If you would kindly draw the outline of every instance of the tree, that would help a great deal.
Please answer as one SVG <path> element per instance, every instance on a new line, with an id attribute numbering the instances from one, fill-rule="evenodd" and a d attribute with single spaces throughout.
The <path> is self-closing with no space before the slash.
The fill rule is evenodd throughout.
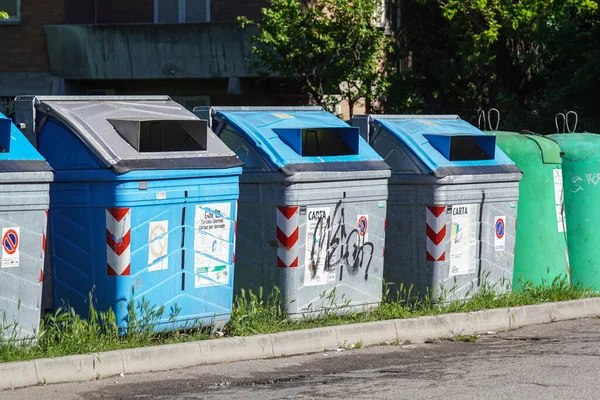
<path id="1" fill-rule="evenodd" d="M 488 53 L 493 60 L 497 77 L 497 87 L 493 90 L 492 95 L 500 94 L 502 90 L 510 89 L 521 108 L 527 108 L 536 93 L 546 82 L 541 80 L 548 54 L 547 49 L 549 43 L 557 33 L 588 18 L 598 10 L 598 3 L 592 0 L 529 0 L 516 2 L 504 0 L 449 0 L 440 7 L 449 20 L 465 24 L 471 32 L 479 51 Z M 572 42 L 568 40 L 563 43 L 565 48 L 560 50 L 568 51 Z"/>
<path id="2" fill-rule="evenodd" d="M 459 113 L 467 118 L 475 116 L 478 108 L 497 107 L 503 111 L 503 129 L 526 129 L 548 132 L 553 128 L 553 117 L 556 112 L 574 108 L 580 112 L 580 121 L 590 130 L 600 130 L 600 118 L 595 109 L 593 98 L 600 88 L 599 72 L 600 58 L 600 16 L 597 2 L 588 0 L 466 0 L 408 0 L 403 3 L 403 20 L 397 52 L 404 56 L 410 51 L 413 57 L 413 67 L 410 72 L 401 74 L 417 94 L 411 97 L 422 99 L 426 112 L 447 113 Z"/>
<path id="3" fill-rule="evenodd" d="M 355 103 L 362 98 L 366 98 L 367 108 L 371 106 L 371 99 L 377 99 L 387 85 L 387 80 L 381 69 L 386 50 L 389 43 L 383 31 L 375 25 L 375 17 L 379 11 L 375 0 L 269 0 L 269 7 L 262 10 L 262 21 L 257 23 L 240 16 L 238 20 L 242 26 L 254 23 L 261 32 L 253 38 L 253 54 L 257 56 L 256 66 L 262 73 L 294 79 L 312 98 L 315 103 L 330 108 L 336 101 L 327 95 L 338 95 L 349 102 L 351 115 Z"/>

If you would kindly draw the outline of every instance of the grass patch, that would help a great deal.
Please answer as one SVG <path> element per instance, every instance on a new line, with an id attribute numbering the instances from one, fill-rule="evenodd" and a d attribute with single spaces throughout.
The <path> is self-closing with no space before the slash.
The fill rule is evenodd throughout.
<path id="1" fill-rule="evenodd" d="M 472 334 L 474 335 L 458 335 L 452 338 L 451 339 L 451 340 L 468 343 L 475 343 L 479 340 L 480 336 L 476 334 Z"/>
<path id="2" fill-rule="evenodd" d="M 366 312 L 354 312 L 337 316 L 338 311 L 348 306 L 349 302 L 341 296 L 341 304 L 337 304 L 335 291 L 324 295 L 329 305 L 314 310 L 319 315 L 311 319 L 289 320 L 282 303 L 280 293 L 276 288 L 266 296 L 261 289 L 258 293 L 243 291 L 235 300 L 230 321 L 223 330 L 224 336 L 241 336 L 364 322 L 417 317 L 421 316 L 538 304 L 549 302 L 572 300 L 598 296 L 598 292 L 575 285 L 569 285 L 567 278 L 560 278 L 538 285 L 526 282 L 514 293 L 502 293 L 501 287 L 485 284 L 466 301 L 446 301 L 445 297 L 453 295 L 451 290 L 436 298 L 428 296 L 421 298 L 412 295 L 412 288 L 399 287 L 395 295 L 391 295 L 389 283 L 384 286 L 384 300 L 379 308 Z M 14 332 L 6 338 L 0 340 L 0 362 L 5 362 L 99 352 L 112 350 L 209 339 L 212 335 L 211 329 L 193 324 L 191 329 L 169 332 L 165 330 L 157 332 L 151 328 L 162 318 L 165 311 L 163 307 L 152 307 L 144 300 L 135 304 L 131 301 L 128 305 L 129 316 L 126 333 L 119 332 L 115 315 L 112 311 L 99 312 L 93 308 L 90 295 L 89 319 L 84 320 L 68 307 L 61 309 L 43 318 L 36 340 L 17 340 L 18 325 L 4 325 L 5 332 Z M 461 341 L 476 341 L 475 335 L 455 338 Z M 175 318 L 177 313 L 171 310 L 170 318 Z M 363 343 L 356 343 L 353 348 L 361 348 Z"/>

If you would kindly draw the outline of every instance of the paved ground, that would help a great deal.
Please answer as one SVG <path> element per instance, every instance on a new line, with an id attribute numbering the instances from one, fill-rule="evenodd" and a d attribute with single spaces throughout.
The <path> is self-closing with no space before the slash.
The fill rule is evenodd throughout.
<path id="1" fill-rule="evenodd" d="M 582 319 L 529 327 L 514 331 L 482 336 L 476 343 L 442 341 L 422 345 L 382 346 L 358 350 L 322 353 L 304 356 L 206 366 L 166 372 L 126 376 L 77 384 L 50 385 L 0 392 L 0 399 L 42 399 L 46 400 L 95 399 L 283 399 L 331 398 L 358 399 L 546 399 L 598 399 L 600 395 L 598 384 L 600 373 L 600 319 Z"/>

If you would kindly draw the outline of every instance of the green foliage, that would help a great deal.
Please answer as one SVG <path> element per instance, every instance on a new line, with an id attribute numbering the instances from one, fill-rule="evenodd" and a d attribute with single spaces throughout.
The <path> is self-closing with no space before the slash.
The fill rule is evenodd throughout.
<path id="1" fill-rule="evenodd" d="M 474 335 L 458 335 L 452 338 L 452 340 L 458 341 L 460 342 L 473 343 L 477 342 L 479 340 L 480 336 L 476 334 L 472 334 Z"/>
<path id="2" fill-rule="evenodd" d="M 5 12 L 0 10 L 0 19 L 8 19 L 9 17 L 8 13 Z"/>
<path id="3" fill-rule="evenodd" d="M 381 63 L 389 46 L 389 42 L 383 31 L 374 25 L 374 16 L 378 14 L 377 3 L 371 0 L 269 0 L 269 7 L 262 10 L 262 21 L 257 23 L 242 17 L 238 19 L 242 27 L 251 24 L 257 25 L 261 33 L 253 38 L 253 52 L 258 60 L 255 65 L 261 71 L 266 74 L 273 74 L 296 80 L 305 91 L 310 94 L 315 102 L 331 108 L 333 102 L 326 95 L 339 95 L 352 105 L 361 98 L 375 99 L 389 86 L 385 75 L 380 72 Z"/>
<path id="4" fill-rule="evenodd" d="M 441 4 L 442 14 L 450 20 L 463 18 L 469 26 L 475 40 L 484 46 L 488 46 L 503 38 L 518 38 L 522 40 L 536 41 L 536 33 L 545 26 L 558 26 L 557 22 L 571 17 L 574 13 L 578 16 L 585 16 L 598 10 L 598 3 L 592 0 L 526 0 L 517 2 L 504 0 L 449 0 Z"/>
<path id="5" fill-rule="evenodd" d="M 526 129 L 542 133 L 554 132 L 553 118 L 556 113 L 572 109 L 579 113 L 579 130 L 600 131 L 600 115 L 596 112 L 595 97 L 600 87 L 598 76 L 600 69 L 600 13 L 597 1 L 583 0 L 530 0 L 517 2 L 502 0 L 452 0 L 441 2 L 434 0 L 409 0 L 403 3 L 403 25 L 396 33 L 395 58 L 411 57 L 412 69 L 408 72 L 400 71 L 401 81 L 388 96 L 387 108 L 400 111 L 434 113 L 457 113 L 475 124 L 478 109 L 496 107 L 502 111 L 501 129 L 519 131 Z M 410 98 L 410 103 L 396 100 Z"/>
<path id="6" fill-rule="evenodd" d="M 279 326 L 285 323 L 287 317 L 281 306 L 280 293 L 278 288 L 274 288 L 271 294 L 265 300 L 261 287 L 257 295 L 250 291 L 241 290 L 241 294 L 236 298 L 232 312 L 230 322 L 226 328 L 226 332 L 232 336 L 238 336 L 252 334 L 263 333 L 277 330 Z"/>

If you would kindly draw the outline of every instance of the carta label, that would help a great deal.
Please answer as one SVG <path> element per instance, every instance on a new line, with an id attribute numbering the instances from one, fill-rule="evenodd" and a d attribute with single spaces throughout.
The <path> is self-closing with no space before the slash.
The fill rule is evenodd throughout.
<path id="1" fill-rule="evenodd" d="M 454 206 L 452 209 L 452 215 L 467 215 L 468 213 L 468 206 Z"/>

